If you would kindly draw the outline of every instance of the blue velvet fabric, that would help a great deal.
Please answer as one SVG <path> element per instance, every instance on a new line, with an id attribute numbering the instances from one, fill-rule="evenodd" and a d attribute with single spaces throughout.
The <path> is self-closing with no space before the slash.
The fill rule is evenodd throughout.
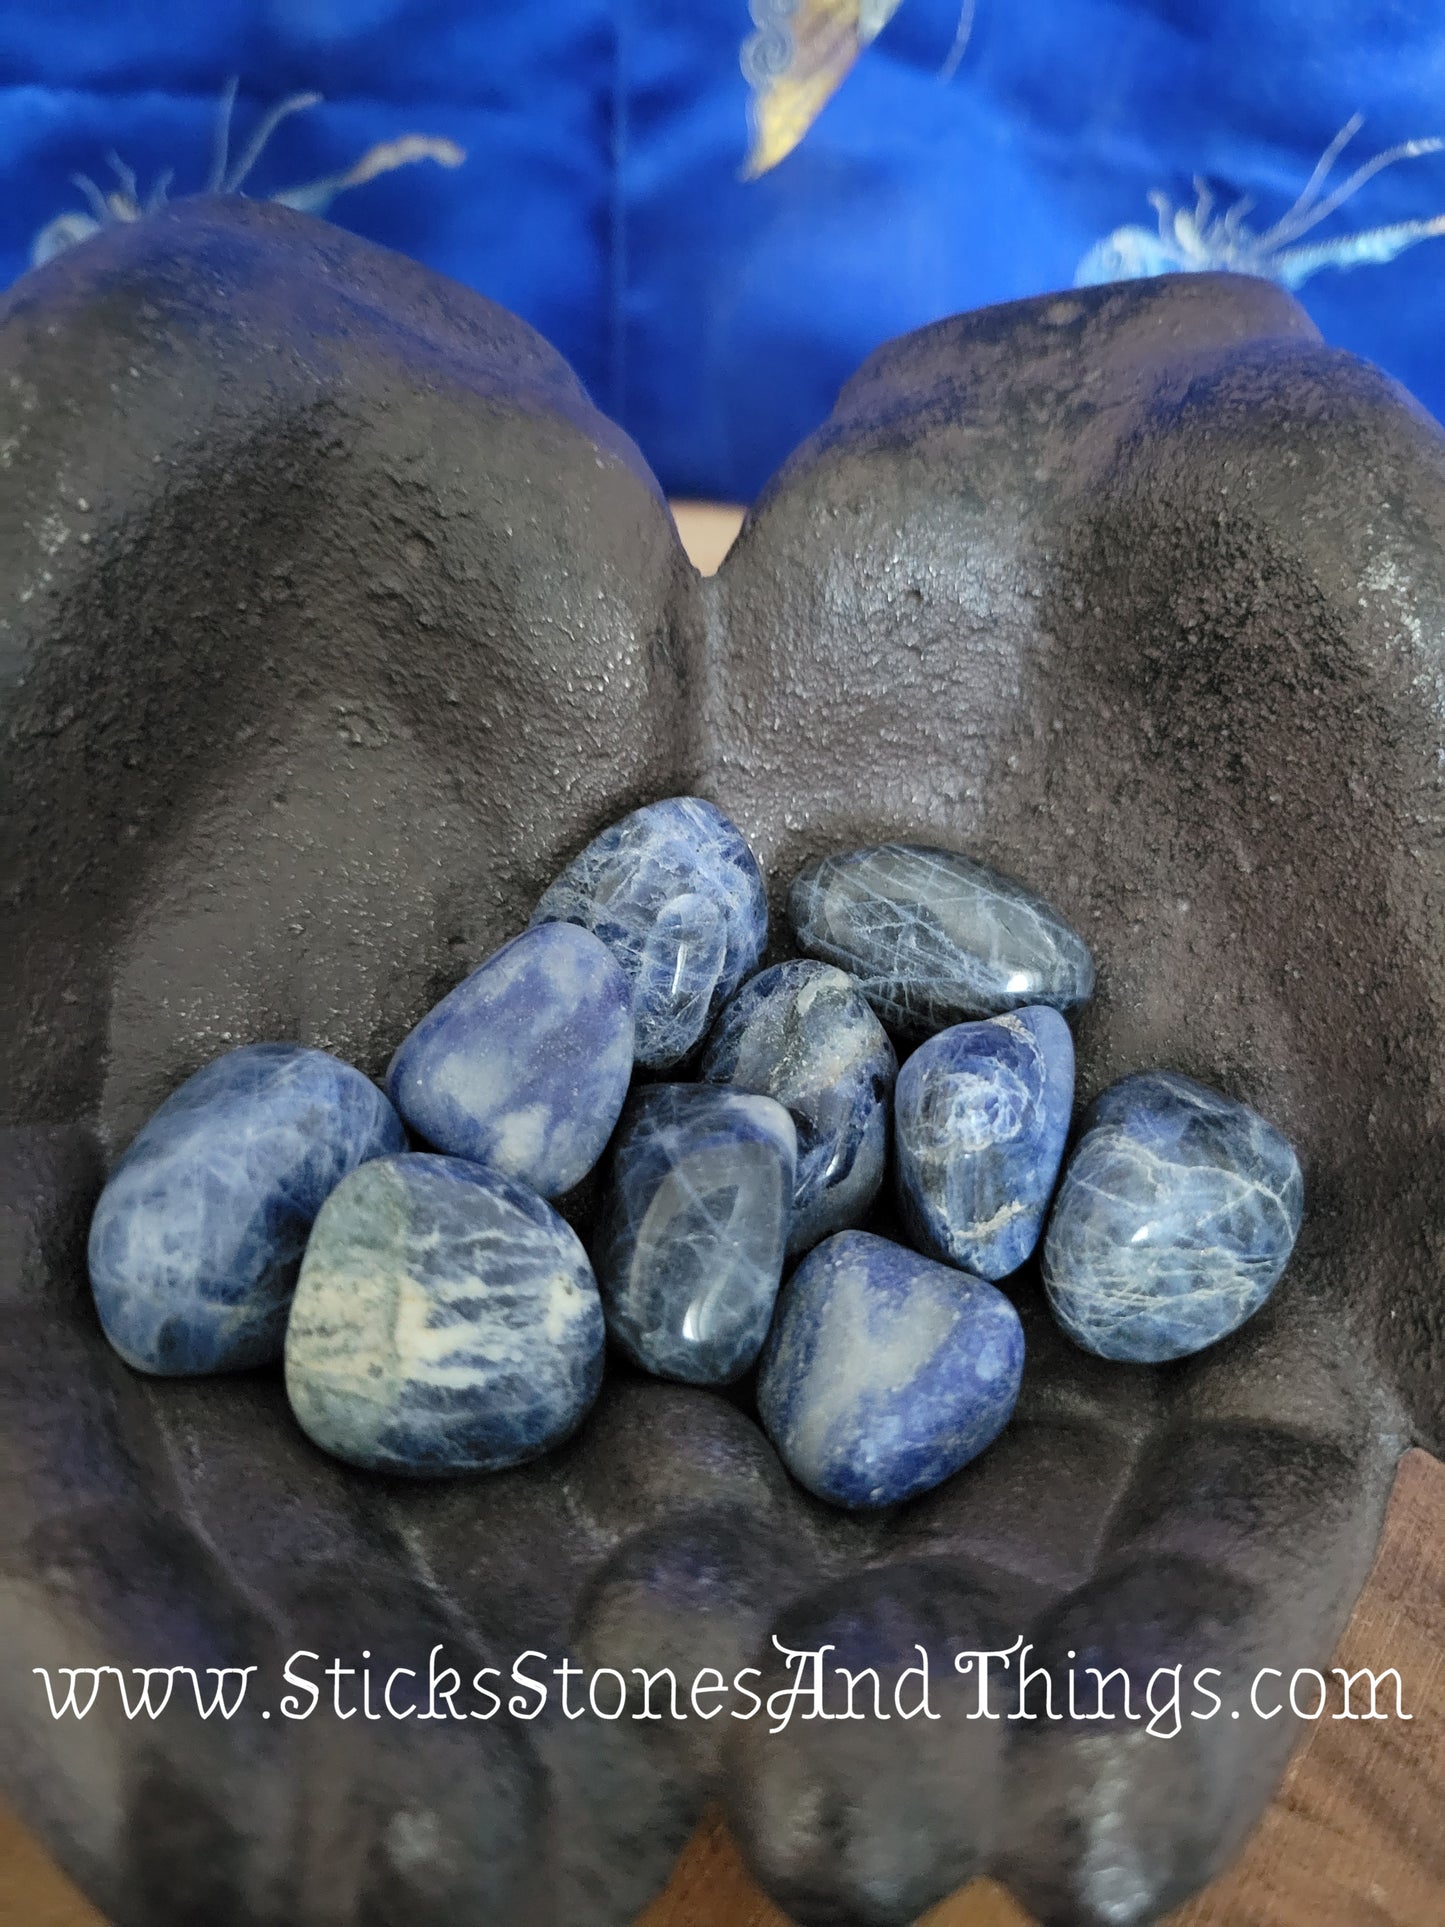
<path id="1" fill-rule="evenodd" d="M 635 436 L 670 491 L 747 499 L 829 407 L 839 384 L 882 339 L 952 311 L 1069 285 L 1088 249 L 1125 224 L 1152 229 L 1151 189 L 1192 207 L 1191 175 L 1208 176 L 1223 206 L 1250 193 L 1263 226 L 1285 211 L 1333 134 L 1357 111 L 1366 118 L 1348 156 L 1361 162 L 1400 140 L 1445 133 L 1445 11 L 1431 0 L 1057 0 L 978 0 L 975 30 L 955 77 L 939 78 L 958 18 L 958 0 L 904 0 L 793 155 L 756 182 L 743 181 L 748 96 L 738 52 L 751 27 L 745 0 L 479 0 L 57 0 L 42 9 L 12 0 L 0 10 L 0 163 L 5 181 L 0 276 L 20 273 L 34 232 L 80 199 L 66 178 L 76 168 L 100 177 L 112 147 L 148 182 L 174 165 L 177 192 L 201 185 L 217 94 L 228 71 L 241 74 L 243 135 L 265 103 L 292 89 L 318 88 L 327 104 L 284 127 L 251 184 L 261 194 L 343 167 L 372 142 L 412 130 L 452 137 L 469 151 L 454 173 L 423 163 L 337 200 L 332 217 L 478 287 L 531 320 L 566 353 L 600 404 Z M 1329 338 L 1382 363 L 1439 413 L 1445 406 L 1436 291 L 1445 272 L 1445 238 L 1433 238 L 1385 264 L 1316 273 L 1301 296 Z M 1412 158 L 1373 179 L 1318 231 L 1329 236 L 1445 212 L 1445 154 Z"/>

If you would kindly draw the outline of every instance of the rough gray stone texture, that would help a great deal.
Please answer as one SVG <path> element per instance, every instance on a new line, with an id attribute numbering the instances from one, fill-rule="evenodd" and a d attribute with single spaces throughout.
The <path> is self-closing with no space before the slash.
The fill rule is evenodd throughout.
<path id="1" fill-rule="evenodd" d="M 1132 1672 L 1219 1665 L 1236 1702 L 1258 1665 L 1324 1664 L 1368 1568 L 1395 1460 L 1409 1441 L 1445 1446 L 1440 1139 L 1445 1002 L 1445 444 L 1425 415 L 1378 373 L 1321 345 L 1299 308 L 1266 284 L 1203 275 L 1044 299 L 947 321 L 879 351 L 770 488 L 714 582 L 694 577 L 642 462 L 534 334 L 483 300 L 300 215 L 239 201 L 189 204 L 87 244 L 16 286 L 0 334 L 0 639 L 7 725 L 4 1004 L 19 1020 L 5 1093 L 2 1765 L 8 1792 L 106 1913 L 122 1924 L 624 1923 L 657 1890 L 709 1792 L 720 1787 L 754 1868 L 800 1921 L 901 1923 L 974 1871 L 995 1870 L 1046 1923 L 1152 1921 L 1229 1859 L 1275 1785 L 1298 1728 L 1223 1716 L 1164 1742 L 1134 1728 L 969 1720 L 949 1657 L 988 1638 L 1116 1657 Z M 1101 982 L 1078 1032 L 1081 1101 L 1128 1071 L 1162 1062 L 1255 1104 L 1300 1147 L 1309 1204 L 1292 1269 L 1261 1316 L 1208 1354 L 1151 1372 L 1074 1351 L 1022 1285 L 1031 1358 L 1017 1418 L 997 1446 L 947 1486 L 883 1520 L 832 1516 L 793 1489 L 747 1414 L 717 1394 L 620 1379 L 560 1457 L 495 1478 L 418 1491 L 329 1463 L 289 1423 L 278 1378 L 157 1384 L 109 1354 L 84 1291 L 83 1232 L 102 1171 L 169 1088 L 229 1043 L 278 1036 L 330 1048 L 375 1074 L 425 1007 L 524 921 L 543 884 L 603 825 L 647 798 L 707 793 L 737 819 L 780 887 L 807 857 L 885 839 L 951 845 L 1028 880 L 1086 936 Z M 31 1665 L 258 1664 L 257 1703 L 278 1704 L 287 1653 L 417 1665 L 439 1639 L 462 1672 L 535 1647 L 597 1665 L 765 1666 L 773 1629 L 887 1672 L 930 1650 L 939 1722 L 659 1722 L 125 1721 L 109 1692 L 84 1726 L 49 1719 Z"/>

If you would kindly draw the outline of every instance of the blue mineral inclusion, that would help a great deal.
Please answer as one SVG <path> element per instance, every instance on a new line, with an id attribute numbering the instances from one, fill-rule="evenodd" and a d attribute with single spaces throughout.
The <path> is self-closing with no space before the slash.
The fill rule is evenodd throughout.
<path id="1" fill-rule="evenodd" d="M 345 1461 L 372 1469 L 431 1476 L 509 1467 L 551 1450 L 575 1430 L 599 1393 L 603 1372 L 604 1322 L 594 1277 L 579 1238 L 548 1204 L 510 1176 L 461 1160 L 424 1153 L 378 1159 L 359 1170 L 332 1194 L 318 1217 L 302 1266 L 284 1346 L 286 1388 L 295 1416 L 314 1442 Z"/>
<path id="2" fill-rule="evenodd" d="M 361 1072 L 322 1051 L 283 1042 L 239 1046 L 195 1073 L 160 1106 L 120 1158 L 102 1192 L 91 1223 L 88 1254 L 90 1280 L 102 1326 L 115 1349 L 135 1368 L 164 1376 L 215 1373 L 262 1365 L 280 1356 L 290 1298 L 311 1224 L 327 1196 L 356 1166 L 406 1145 L 402 1123 L 382 1093 Z"/>
<path id="3" fill-rule="evenodd" d="M 624 1353 L 656 1375 L 697 1384 L 728 1384 L 752 1366 L 767 1335 L 781 1277 L 794 1186 L 796 1134 L 789 1112 L 769 1098 L 700 1084 L 658 1084 L 636 1091 L 626 1106 L 613 1148 L 594 1255 L 609 1331 Z"/>
<path id="4" fill-rule="evenodd" d="M 1066 1021 L 1049 1006 L 1033 1006 L 998 1018 L 957 1025 L 934 1035 L 906 1059 L 898 1075 L 894 1101 L 895 1169 L 900 1209 L 911 1240 L 927 1253 L 994 1281 L 1022 1266 L 1037 1245 L 1069 1132 L 1074 1080 L 1074 1046 Z"/>
<path id="5" fill-rule="evenodd" d="M 898 1064 L 891 1042 L 855 982 L 843 971 L 810 959 L 777 964 L 755 976 L 722 1011 L 707 1041 L 699 1071 L 705 1080 L 770 1096 L 792 1112 L 798 1135 L 798 1164 L 789 1253 L 800 1253 L 831 1233 L 857 1224 L 872 1206 L 886 1171 L 889 1101 Z"/>
<path id="6" fill-rule="evenodd" d="M 1303 1185 L 1297 1157 L 1282 1134 L 1254 1111 L 1179 1074 L 1154 1071 L 1129 1076 L 1106 1091 L 1086 1114 L 1084 1131 L 1060 1185 L 1044 1244 L 1043 1277 L 1051 1306 L 1064 1331 L 1082 1347 L 1108 1359 L 1155 1363 L 1195 1353 L 1235 1330 L 1266 1301 L 1284 1269 L 1301 1224 Z"/>
<path id="7" fill-rule="evenodd" d="M 532 918 L 534 926 L 558 919 L 588 928 L 609 947 L 625 972 L 633 992 L 637 1062 L 645 1068 L 666 1070 L 682 1061 L 700 1041 L 719 1006 L 756 967 L 768 938 L 766 896 L 760 869 L 741 833 L 723 812 L 704 798 L 682 797 L 655 802 L 633 812 L 598 835 L 545 891 Z"/>
<path id="8" fill-rule="evenodd" d="M 632 1069 L 634 1032 L 628 983 L 609 949 L 585 930 L 558 922 L 530 929 L 506 944 L 436 1005 L 398 1047 L 387 1073 L 387 1090 L 406 1123 L 430 1145 L 445 1153 L 475 1160 L 517 1178 L 543 1196 L 555 1196 L 578 1183 L 602 1154 L 625 1099 Z"/>
<path id="9" fill-rule="evenodd" d="M 1023 1370 L 1025 1337 L 1013 1304 L 994 1286 L 869 1233 L 848 1230 L 824 1241 L 807 1256 L 784 1287 L 759 1373 L 758 1406 L 764 1428 L 794 1478 L 819 1497 L 847 1508 L 877 1508 L 897 1503 L 941 1483 L 992 1443 L 1013 1413 Z"/>
<path id="10" fill-rule="evenodd" d="M 1067 1011 L 1087 1000 L 1094 986 L 1094 965 L 1082 938 L 1046 902 L 1018 882 L 960 854 L 939 849 L 889 844 L 824 858 L 799 874 L 790 891 L 789 914 L 800 950 L 850 971 L 883 1021 L 904 1036 L 920 1036 L 966 1019 L 994 1015 L 1036 1003 Z"/>

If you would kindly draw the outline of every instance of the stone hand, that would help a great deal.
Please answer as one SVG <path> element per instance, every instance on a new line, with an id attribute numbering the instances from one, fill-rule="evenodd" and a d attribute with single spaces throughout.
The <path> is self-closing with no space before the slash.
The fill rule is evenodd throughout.
<path id="1" fill-rule="evenodd" d="M 991 1868 L 1048 1922 L 1151 1921 L 1226 1862 L 1269 1797 L 1299 1725 L 1271 1708 L 1297 1668 L 1324 1667 L 1368 1566 L 1396 1458 L 1409 1442 L 1445 1445 L 1445 1314 L 1439 1289 L 1445 460 L 1437 430 L 1382 376 L 1321 346 L 1302 312 L 1272 286 L 1207 275 L 1089 291 L 944 322 L 879 352 L 767 492 L 717 579 L 696 578 L 639 456 L 522 323 L 416 267 L 287 210 L 242 202 L 183 204 L 78 248 L 18 285 L 5 312 L 7 819 L 17 827 L 4 991 L 20 1022 L 5 1143 L 7 1372 L 9 1792 L 115 1919 L 626 1922 L 657 1889 L 710 1792 L 720 1790 L 759 1877 L 800 1920 L 902 1923 L 973 1872 Z M 1081 1101 L 1130 1071 L 1164 1065 L 1249 1101 L 1300 1149 L 1305 1227 L 1283 1283 L 1252 1322 L 1199 1357 L 1155 1368 L 1091 1358 L 1057 1330 L 1027 1269 L 1009 1283 L 1028 1339 L 1023 1395 L 1004 1438 L 950 1483 L 895 1513 L 850 1517 L 791 1484 L 740 1400 L 615 1374 L 588 1426 L 559 1456 L 493 1477 L 425 1487 L 353 1471 L 317 1453 L 289 1420 L 278 1378 L 153 1382 L 109 1353 L 84 1289 L 83 1234 L 101 1175 L 146 1115 L 195 1066 L 246 1039 L 303 1040 L 378 1074 L 417 1018 L 528 917 L 542 889 L 595 831 L 638 802 L 684 792 L 716 799 L 781 883 L 815 857 L 889 839 L 949 846 L 1027 880 L 1085 935 L 1099 983 L 1076 1028 Z M 765 1697 L 797 1672 L 776 1644 L 879 1676 L 884 1710 L 915 1702 L 923 1653 L 936 1719 L 733 1718 L 569 1719 L 553 1667 L 744 1670 Z M 108 1690 L 84 1724 L 50 1719 L 31 1666 L 256 1666 L 243 1714 L 128 1720 Z M 1066 1666 L 1116 1673 L 1109 1706 L 1182 1669 L 1180 1732 L 1126 1720 L 979 1718 L 978 1655 L 1028 1642 L 1059 1707 Z M 1016 1709 L 1017 1660 L 996 1664 L 998 1713 Z M 482 1718 L 484 1669 L 515 1713 Z M 549 1700 L 509 1682 L 519 1655 Z"/>

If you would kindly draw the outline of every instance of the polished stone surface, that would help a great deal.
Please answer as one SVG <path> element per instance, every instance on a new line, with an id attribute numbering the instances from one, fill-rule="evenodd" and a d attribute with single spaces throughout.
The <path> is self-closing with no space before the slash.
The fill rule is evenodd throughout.
<path id="1" fill-rule="evenodd" d="M 446 1153 L 475 1160 L 515 1177 L 543 1196 L 559 1195 L 580 1181 L 600 1157 L 625 1099 L 633 1065 L 634 1031 L 627 980 L 610 952 L 596 937 L 569 924 L 559 922 L 528 930 L 502 947 L 435 1006 L 398 1047 L 387 1073 L 387 1089 L 403 1118 L 427 1143 Z"/>
<path id="2" fill-rule="evenodd" d="M 582 851 L 545 892 L 531 921 L 563 920 L 586 927 L 608 945 L 626 973 L 633 990 L 637 1062 L 645 1068 L 662 1069 L 677 1065 L 698 1043 L 717 1009 L 757 965 L 767 941 L 767 908 L 763 881 L 755 858 L 735 825 L 712 803 L 697 797 L 674 797 L 644 806 L 607 828 Z"/>
<path id="3" fill-rule="evenodd" d="M 798 1164 L 789 1253 L 801 1252 L 831 1233 L 858 1224 L 874 1201 L 886 1170 L 889 1099 L 898 1065 L 891 1042 L 853 979 L 838 969 L 809 959 L 776 964 L 752 979 L 720 1014 L 707 1041 L 699 1070 L 703 1079 L 771 1096 L 792 1112 L 798 1135 Z"/>
<path id="4" fill-rule="evenodd" d="M 598 1394 L 603 1374 L 604 1323 L 593 1274 L 579 1238 L 548 1204 L 516 1180 L 467 1161 L 428 1154 L 410 1154 L 374 1161 L 337 1189 L 319 1215 L 301 1269 L 285 1344 L 285 1385 L 296 1417 L 313 1442 L 360 1467 L 427 1475 L 500 1469 L 536 1457 L 570 1436 Z"/>
<path id="5" fill-rule="evenodd" d="M 311 1224 L 328 1194 L 359 1163 L 405 1147 L 403 1125 L 383 1094 L 359 1071 L 324 1052 L 292 1044 L 264 1043 L 235 1048 L 190 1076 L 152 1115 L 117 1163 L 96 1205 L 89 1233 L 89 1275 L 100 1320 L 114 1348 L 137 1369 L 165 1375 L 201 1374 L 254 1367 L 280 1356 L 290 1298 Z"/>
<path id="6" fill-rule="evenodd" d="M 1025 1359 L 1022 1327 L 1012 1304 L 996 1287 L 869 1233 L 848 1230 L 825 1241 L 804 1258 L 783 1290 L 758 1378 L 758 1408 L 764 1427 L 794 1478 L 819 1497 L 848 1508 L 874 1508 L 897 1503 L 941 1483 L 992 1443 L 1013 1413 Z"/>
<path id="7" fill-rule="evenodd" d="M 1086 1115 L 1083 1134 L 1065 1170 L 1045 1237 L 1043 1275 L 1051 1306 L 1063 1329 L 1082 1347 L 1110 1359 L 1155 1362 L 1194 1354 L 1235 1330 L 1266 1301 L 1284 1269 L 1300 1227 L 1304 1186 L 1295 1152 L 1282 1134 L 1253 1110 L 1176 1073 L 1157 1071 L 1128 1076 L 1102 1094 Z"/>
<path id="8" fill-rule="evenodd" d="M 754 1362 L 768 1332 L 782 1271 L 793 1194 L 796 1154 L 796 1130 L 788 1111 L 770 1098 L 701 1084 L 658 1084 L 637 1090 L 625 1107 L 611 1155 L 593 1256 L 610 1334 L 633 1362 L 660 1376 L 697 1384 L 725 1384 L 741 1376 Z"/>
<path id="9" fill-rule="evenodd" d="M 919 1035 L 965 1020 L 1038 1003 L 1068 1010 L 1086 1001 L 1094 985 L 1094 965 L 1082 938 L 1045 902 L 1018 882 L 955 852 L 939 849 L 889 844 L 823 858 L 800 872 L 789 893 L 789 914 L 799 948 L 852 972 L 884 1023 L 906 1035 Z"/>
<path id="10" fill-rule="evenodd" d="M 1074 1042 L 1065 1020 L 1049 1006 L 1032 1006 L 992 1019 L 953 1026 L 927 1040 L 906 1059 L 898 1074 L 894 1102 L 895 1176 L 900 1207 L 910 1238 L 928 1254 L 995 1281 L 1023 1265 L 1039 1240 L 1068 1135 L 1074 1084 Z"/>

